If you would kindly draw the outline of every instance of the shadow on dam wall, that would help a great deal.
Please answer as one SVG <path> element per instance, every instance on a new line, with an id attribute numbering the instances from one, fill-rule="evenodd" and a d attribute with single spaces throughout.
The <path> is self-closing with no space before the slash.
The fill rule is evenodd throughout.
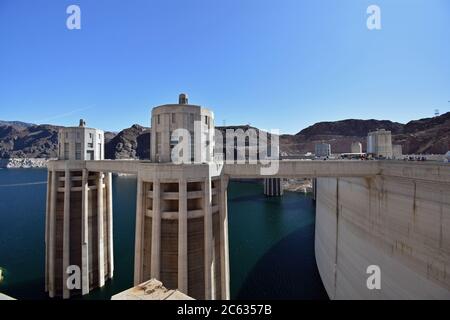
<path id="1" fill-rule="evenodd" d="M 264 299 L 317 300 L 328 300 L 328 296 L 324 287 L 317 268 L 314 252 L 314 224 L 304 226 L 291 233 L 277 243 L 259 260 L 246 278 L 237 295 L 236 299 Z M 293 249 L 293 243 L 298 245 Z"/>

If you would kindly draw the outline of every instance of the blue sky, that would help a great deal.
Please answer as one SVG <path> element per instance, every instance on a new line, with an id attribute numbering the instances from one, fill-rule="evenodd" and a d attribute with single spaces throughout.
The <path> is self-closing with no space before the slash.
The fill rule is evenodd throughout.
<path id="1" fill-rule="evenodd" d="M 69 125 L 77 124 L 79 118 L 84 117 L 90 126 L 108 130 L 119 130 L 134 124 L 149 125 L 151 107 L 177 101 L 178 92 L 188 92 L 191 103 L 204 105 L 215 111 L 216 125 L 249 124 L 266 129 L 279 128 L 282 133 L 294 133 L 316 122 L 349 118 L 386 119 L 403 122 L 432 115 L 436 107 L 443 113 L 450 109 L 450 1 L 446 0 L 148 0 L 85 0 L 75 1 L 53 0 L 0 0 L 0 119 Z M 366 9 L 372 3 L 381 7 L 382 30 L 369 31 L 366 26 Z M 66 9 L 72 3 L 81 7 L 81 30 L 67 30 L 66 25 Z"/>

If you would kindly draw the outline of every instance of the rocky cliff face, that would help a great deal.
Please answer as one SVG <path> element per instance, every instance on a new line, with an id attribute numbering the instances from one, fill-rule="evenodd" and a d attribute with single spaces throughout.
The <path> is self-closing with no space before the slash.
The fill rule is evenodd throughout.
<path id="1" fill-rule="evenodd" d="M 411 121 L 404 126 L 403 132 L 394 136 L 395 143 L 401 144 L 403 147 L 404 153 L 418 153 L 439 154 L 443 154 L 450 150 L 450 111 L 438 117 L 421 119 L 419 120 Z"/>
<path id="2" fill-rule="evenodd" d="M 123 130 L 116 135 L 110 140 L 105 142 L 105 155 L 107 159 L 150 159 L 150 129 L 136 124 L 131 127 Z"/>
<path id="3" fill-rule="evenodd" d="M 393 143 L 402 145 L 404 154 L 431 153 L 445 154 L 450 148 L 450 112 L 437 117 L 429 118 L 411 121 L 406 124 L 402 124 L 385 120 L 359 120 L 353 119 L 331 122 L 320 122 L 300 131 L 294 135 L 280 135 L 280 152 L 285 155 L 296 155 L 314 151 L 315 143 L 323 141 L 331 144 L 333 153 L 350 152 L 351 143 L 355 141 L 361 141 L 364 151 L 366 147 L 366 137 L 368 132 L 381 128 L 393 131 Z M 53 158 L 57 156 L 57 134 L 59 127 L 50 125 L 36 125 L 19 122 L 8 122 L 0 121 L 0 158 Z M 107 159 L 149 159 L 150 129 L 136 124 L 131 127 L 123 130 L 118 133 L 110 132 L 105 132 L 105 154 Z M 233 129 L 240 128 L 246 130 L 250 126 L 217 127 L 223 132 L 228 128 Z"/>
<path id="4" fill-rule="evenodd" d="M 0 158 L 52 158 L 57 156 L 57 143 L 58 127 L 49 125 L 33 125 L 25 127 L 20 125 L 13 124 L 7 125 L 0 125 Z"/>

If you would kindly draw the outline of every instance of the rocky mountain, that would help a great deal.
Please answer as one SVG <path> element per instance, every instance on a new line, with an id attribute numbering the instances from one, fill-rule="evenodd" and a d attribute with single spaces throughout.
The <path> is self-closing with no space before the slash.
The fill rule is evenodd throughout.
<path id="1" fill-rule="evenodd" d="M 370 120 L 348 119 L 344 120 L 331 122 L 320 122 L 304 129 L 294 135 L 282 135 L 280 138 L 281 151 L 286 154 L 290 155 L 297 154 L 303 154 L 307 152 L 314 152 L 315 144 L 321 142 L 325 142 L 330 144 L 333 153 L 339 153 L 350 152 L 350 147 L 352 142 L 357 141 L 361 142 L 365 151 L 366 146 L 366 139 L 368 132 L 383 128 L 391 131 L 393 135 L 400 133 L 403 129 L 403 124 L 398 123 L 385 120 Z"/>
<path id="2" fill-rule="evenodd" d="M 404 152 L 411 153 L 418 153 L 439 154 L 446 153 L 450 148 L 450 111 L 438 117 L 421 119 L 419 120 L 411 121 L 405 125 L 402 133 L 394 136 L 394 142 L 403 145 Z"/>
<path id="3" fill-rule="evenodd" d="M 34 124 L 18 121 L 4 121 L 0 120 L 0 126 L 14 126 L 24 128 L 30 127 L 35 125 Z"/>
<path id="4" fill-rule="evenodd" d="M 150 129 L 136 124 L 121 131 L 109 140 L 105 141 L 105 154 L 106 158 L 111 159 L 150 159 L 150 152 L 149 148 L 150 144 Z"/>
<path id="5" fill-rule="evenodd" d="M 364 120 L 352 119 L 330 122 L 320 122 L 302 130 L 294 135 L 280 135 L 280 151 L 285 155 L 296 155 L 314 151 L 314 145 L 321 141 L 330 143 L 333 153 L 350 152 L 351 142 L 360 141 L 365 151 L 367 132 L 382 128 L 392 131 L 393 137 L 393 143 L 402 145 L 404 154 L 423 153 L 437 153 L 442 154 L 450 150 L 450 111 L 440 116 L 411 121 L 406 124 L 397 123 L 386 120 Z M 36 125 L 17 122 L 10 122 L 0 121 L 0 158 L 46 158 L 57 157 L 57 134 L 59 127 L 50 125 Z M 107 159 L 121 159 L 134 158 L 149 159 L 150 132 L 149 128 L 135 124 L 129 128 L 123 130 L 118 133 L 110 132 L 105 132 L 105 154 Z M 240 128 L 245 130 L 251 127 L 241 126 L 217 127 L 223 132 L 227 129 L 235 129 Z"/>
<path id="6" fill-rule="evenodd" d="M 57 148 L 58 138 L 57 136 L 59 127 L 50 125 L 36 125 L 24 126 L 20 124 L 0 124 L 0 158 L 47 158 L 56 157 L 57 153 Z"/>
<path id="7" fill-rule="evenodd" d="M 280 138 L 280 144 L 282 152 L 289 154 L 297 154 L 314 151 L 314 145 L 319 142 L 323 142 L 330 143 L 331 147 L 333 153 L 337 153 L 350 152 L 350 147 L 352 142 L 357 141 L 361 142 L 363 146 L 363 150 L 366 150 L 366 139 L 368 132 L 378 129 L 386 129 L 392 132 L 393 143 L 402 145 L 404 154 L 424 153 L 431 154 L 442 154 L 450 150 L 450 111 L 440 116 L 411 121 L 406 124 L 397 123 L 386 120 L 361 120 L 353 119 L 331 122 L 323 122 L 317 123 L 305 129 L 294 135 L 282 135 Z"/>

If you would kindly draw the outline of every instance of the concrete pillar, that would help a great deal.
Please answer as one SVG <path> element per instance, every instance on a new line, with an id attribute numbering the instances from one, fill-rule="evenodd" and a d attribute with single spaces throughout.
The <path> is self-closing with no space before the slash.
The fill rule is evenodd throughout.
<path id="1" fill-rule="evenodd" d="M 160 279 L 160 268 L 161 262 L 160 258 L 161 238 L 161 224 L 160 195 L 161 194 L 160 187 L 160 180 L 155 180 L 153 184 L 153 196 L 152 235 L 151 258 L 151 278 Z"/>
<path id="2" fill-rule="evenodd" d="M 144 196 L 147 197 L 147 196 L 143 191 L 143 183 L 142 179 L 138 175 L 137 182 L 136 209 L 136 216 L 135 239 L 135 250 L 134 273 L 134 284 L 135 286 L 143 282 L 142 275 L 142 266 L 143 244 L 143 240 L 144 220 L 145 212 L 143 208 Z"/>
<path id="3" fill-rule="evenodd" d="M 109 271 L 108 275 L 110 279 L 113 277 L 114 269 L 114 264 L 113 241 L 113 215 L 112 192 L 112 173 L 110 172 L 106 174 L 106 182 L 105 187 L 106 185 L 107 199 L 107 206 L 108 228 L 107 236 L 108 240 L 108 261 Z"/>
<path id="4" fill-rule="evenodd" d="M 103 213 L 104 209 L 103 194 L 103 172 L 98 172 L 97 189 L 97 209 L 98 243 L 98 269 L 99 283 L 99 287 L 103 287 L 105 282 L 104 254 L 104 217 Z"/>
<path id="5" fill-rule="evenodd" d="M 57 171 L 52 171 L 51 175 L 50 198 L 50 205 L 49 228 L 49 238 L 48 251 L 49 263 L 48 267 L 49 279 L 48 278 L 49 284 L 48 289 L 50 298 L 55 297 L 55 225 L 56 207 L 56 203 L 58 183 L 58 175 Z"/>
<path id="6" fill-rule="evenodd" d="M 179 206 L 178 229 L 178 288 L 182 293 L 188 294 L 188 241 L 187 212 L 187 182 L 184 178 L 179 181 Z"/>
<path id="7" fill-rule="evenodd" d="M 221 299 L 230 300 L 230 290 L 229 267 L 229 258 L 228 225 L 227 202 L 227 195 L 228 177 L 223 175 L 222 174 L 221 180 L 219 201 L 220 209 L 220 241 L 221 267 L 220 265 L 221 273 Z"/>
<path id="8" fill-rule="evenodd" d="M 88 170 L 84 169 L 83 168 L 82 175 L 81 194 L 82 198 L 82 232 L 81 243 L 82 249 L 81 264 L 82 282 L 81 280 L 82 288 L 82 295 L 89 294 L 89 247 L 88 249 L 89 241 L 89 221 L 88 186 L 88 178 L 89 174 Z"/>
<path id="9" fill-rule="evenodd" d="M 63 228 L 63 253 L 62 270 L 63 276 L 62 274 L 63 284 L 62 283 L 63 291 L 63 298 L 66 299 L 70 297 L 70 292 L 67 286 L 67 277 L 68 279 L 67 269 L 70 264 L 70 203 L 71 181 L 71 174 L 69 170 L 65 170 L 64 187 L 64 205 Z"/>
<path id="10" fill-rule="evenodd" d="M 211 196 L 211 178 L 207 177 L 204 182 L 204 249 L 205 247 L 204 259 L 205 267 L 204 265 L 205 273 L 205 300 L 209 300 L 213 299 L 212 292 L 213 271 L 212 251 L 213 247 L 212 228 L 212 219 Z"/>
<path id="11" fill-rule="evenodd" d="M 265 178 L 264 181 L 264 194 L 268 196 L 281 196 L 283 193 L 281 178 Z"/>

